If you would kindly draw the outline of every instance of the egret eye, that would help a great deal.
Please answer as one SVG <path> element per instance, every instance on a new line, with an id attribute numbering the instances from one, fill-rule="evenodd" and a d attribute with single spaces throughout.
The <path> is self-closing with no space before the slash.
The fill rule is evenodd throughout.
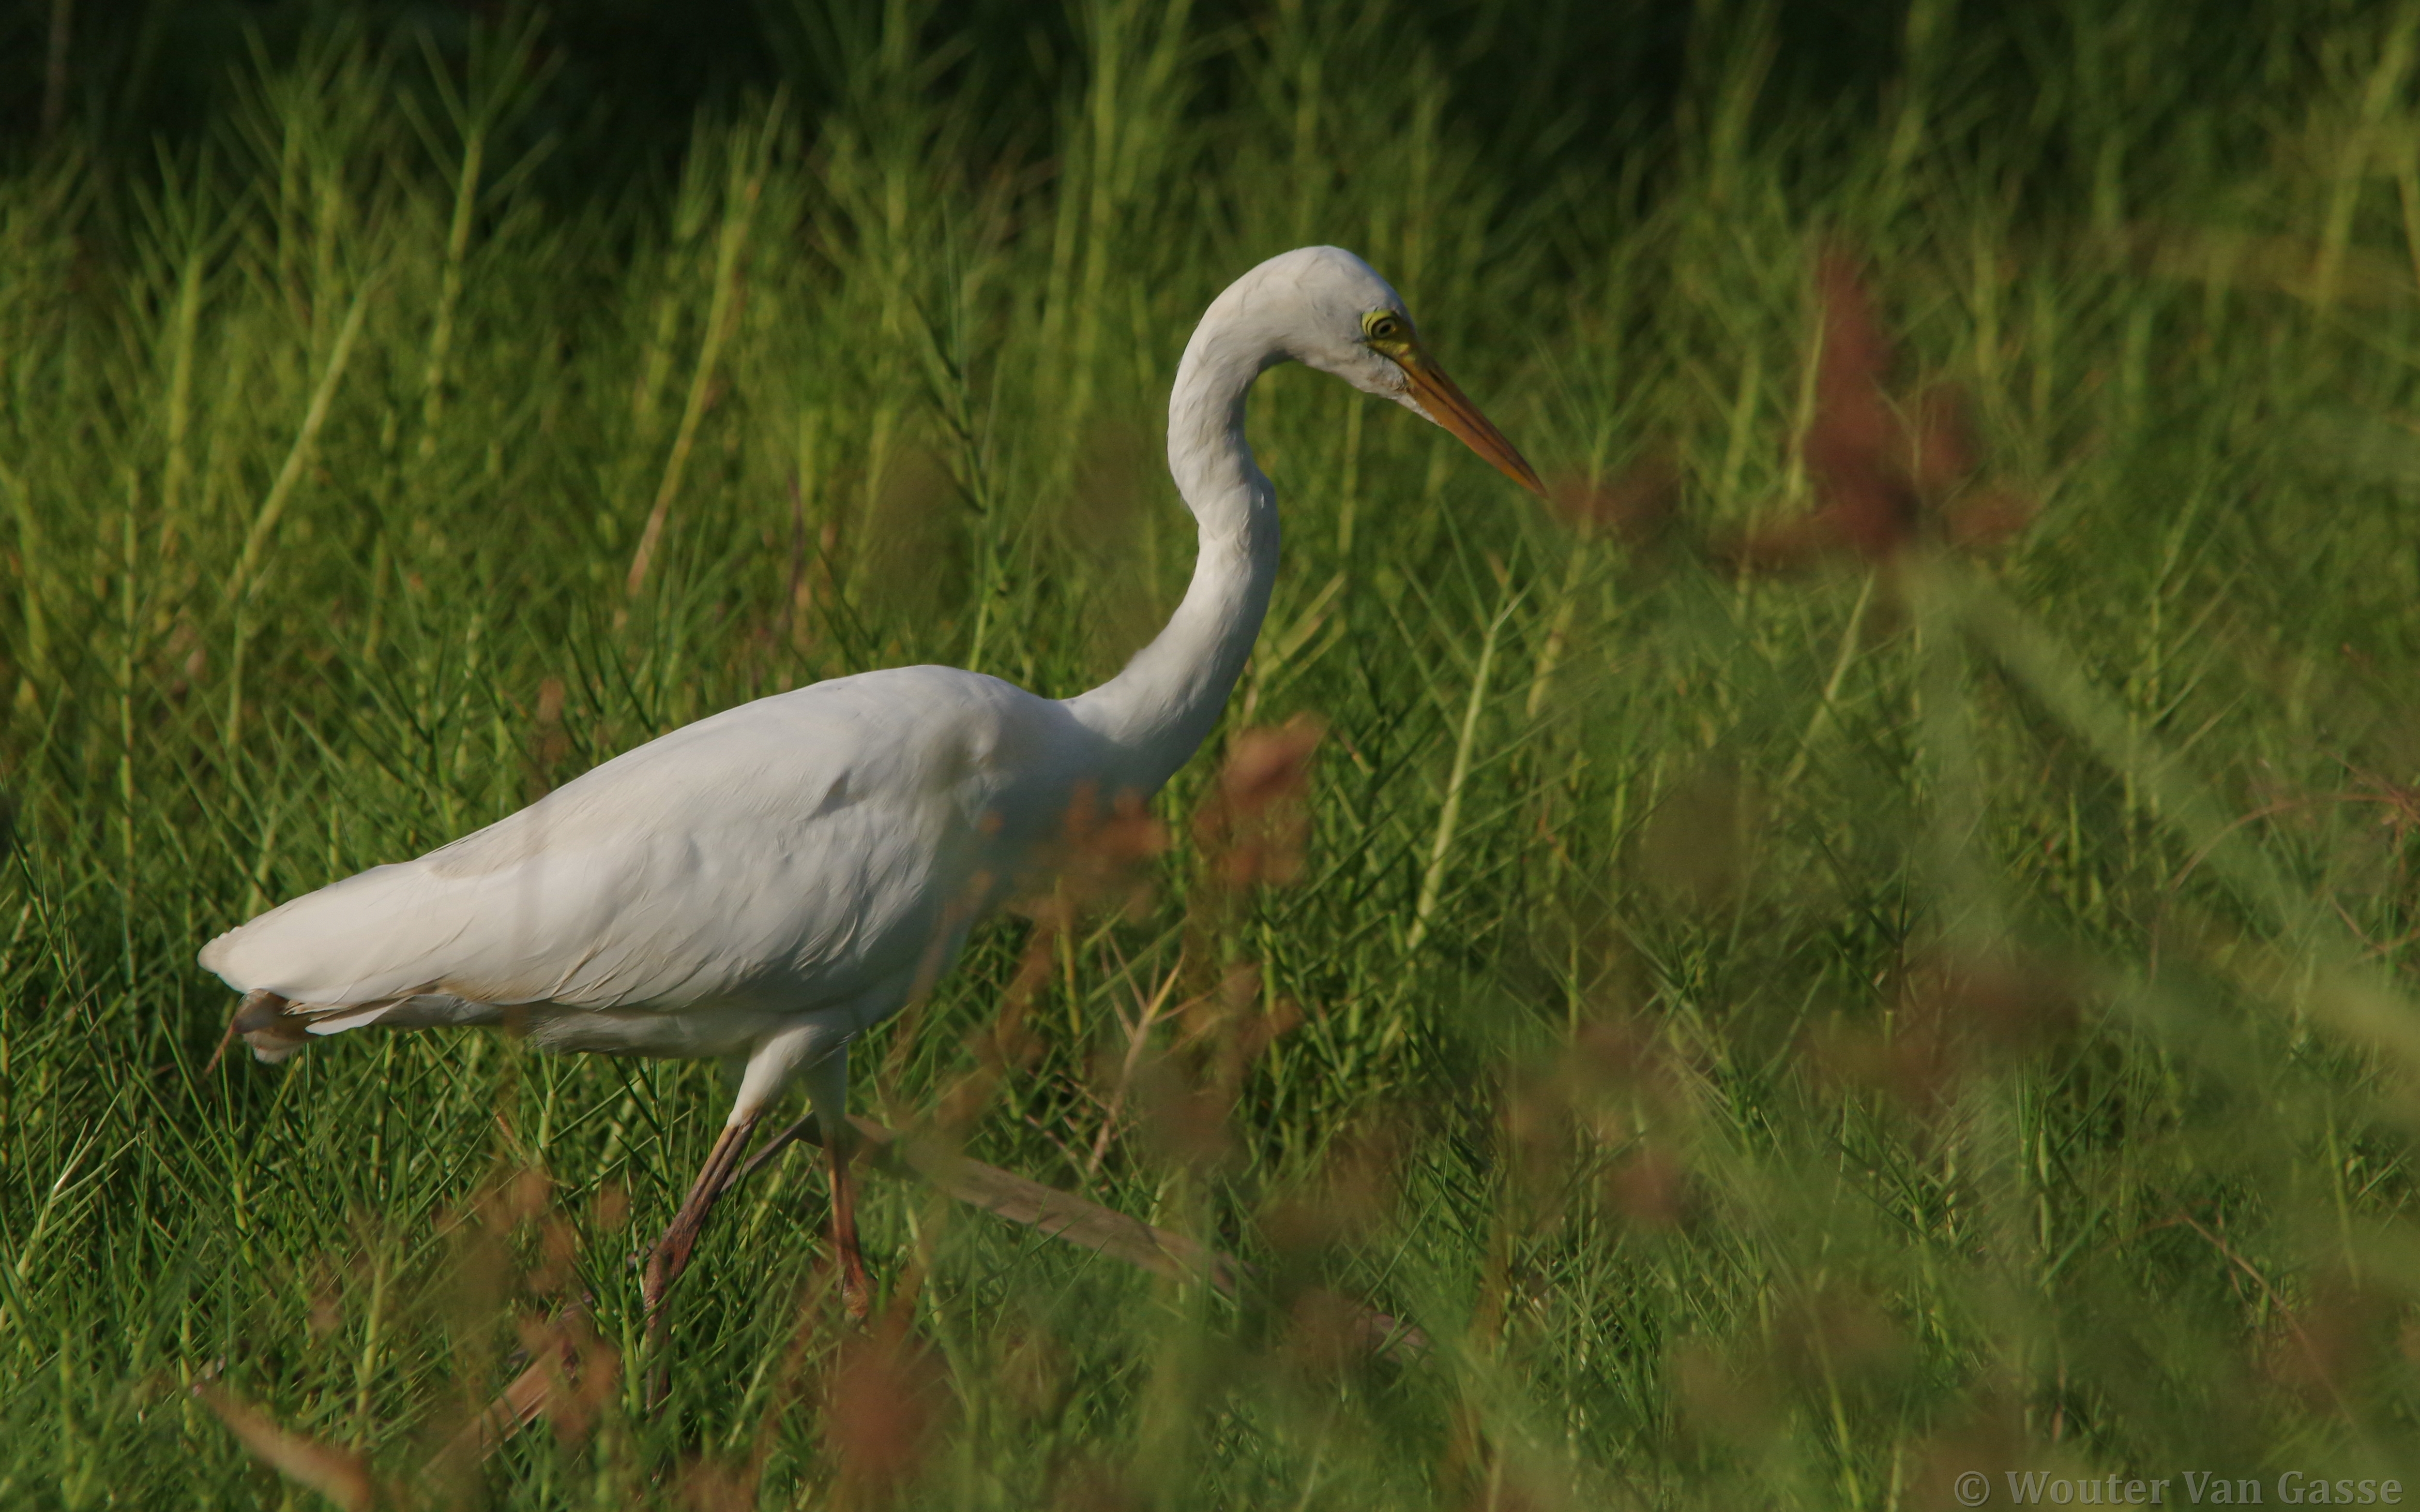
<path id="1" fill-rule="evenodd" d="M 1406 332 L 1404 318 L 1389 310 L 1376 310 L 1365 316 L 1363 323 L 1366 339 L 1374 343 L 1401 340 Z"/>

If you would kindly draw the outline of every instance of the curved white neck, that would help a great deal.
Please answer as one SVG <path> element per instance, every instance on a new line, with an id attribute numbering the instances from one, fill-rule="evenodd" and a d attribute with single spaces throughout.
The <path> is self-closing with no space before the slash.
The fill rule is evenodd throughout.
<path id="1" fill-rule="evenodd" d="M 1171 397 L 1168 448 L 1171 473 L 1199 527 L 1198 561 L 1188 590 L 1165 629 L 1111 681 L 1066 702 L 1071 713 L 1121 752 L 1112 785 L 1148 796 L 1182 765 L 1208 736 L 1246 662 L 1266 610 L 1279 562 L 1279 531 L 1273 487 L 1255 463 L 1245 435 L 1245 398 L 1254 378 L 1287 354 L 1214 313 L 1197 329 L 1180 365 Z"/>

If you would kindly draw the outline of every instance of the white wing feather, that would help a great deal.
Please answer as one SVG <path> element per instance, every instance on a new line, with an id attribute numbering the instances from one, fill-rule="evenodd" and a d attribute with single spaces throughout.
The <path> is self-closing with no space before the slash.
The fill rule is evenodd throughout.
<path id="1" fill-rule="evenodd" d="M 473 1003 L 674 1011 L 711 1002 L 797 1011 L 844 999 L 954 949 L 972 915 L 1005 878 L 1043 810 L 1058 817 L 1091 737 L 1058 705 L 981 674 L 922 666 L 862 674 L 758 701 L 694 723 L 608 762 L 520 812 L 411 862 L 381 866 L 284 903 L 209 943 L 200 962 L 239 990 L 268 989 L 302 1008 L 326 1010 L 440 994 Z"/>

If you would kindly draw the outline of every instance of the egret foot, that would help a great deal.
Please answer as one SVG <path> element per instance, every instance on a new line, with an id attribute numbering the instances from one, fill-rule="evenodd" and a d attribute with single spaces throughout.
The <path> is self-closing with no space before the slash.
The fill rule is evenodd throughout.
<path id="1" fill-rule="evenodd" d="M 723 1129 L 678 1211 L 648 1256 L 643 1286 L 645 1334 L 651 1361 L 646 1396 L 649 1407 L 659 1404 L 666 1390 L 666 1350 L 671 1323 L 665 1304 L 671 1288 L 686 1269 L 698 1238 L 716 1201 L 733 1182 L 740 1158 L 762 1114 L 753 1111 Z"/>

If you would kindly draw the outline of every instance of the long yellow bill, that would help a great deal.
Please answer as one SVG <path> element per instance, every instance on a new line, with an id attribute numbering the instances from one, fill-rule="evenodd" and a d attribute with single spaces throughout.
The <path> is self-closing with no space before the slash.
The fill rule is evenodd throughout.
<path id="1" fill-rule="evenodd" d="M 1516 449 L 1418 345 L 1408 345 L 1393 356 L 1410 382 L 1411 391 L 1428 417 L 1464 441 L 1473 451 L 1515 482 L 1542 497 L 1545 491 L 1535 471 Z"/>

